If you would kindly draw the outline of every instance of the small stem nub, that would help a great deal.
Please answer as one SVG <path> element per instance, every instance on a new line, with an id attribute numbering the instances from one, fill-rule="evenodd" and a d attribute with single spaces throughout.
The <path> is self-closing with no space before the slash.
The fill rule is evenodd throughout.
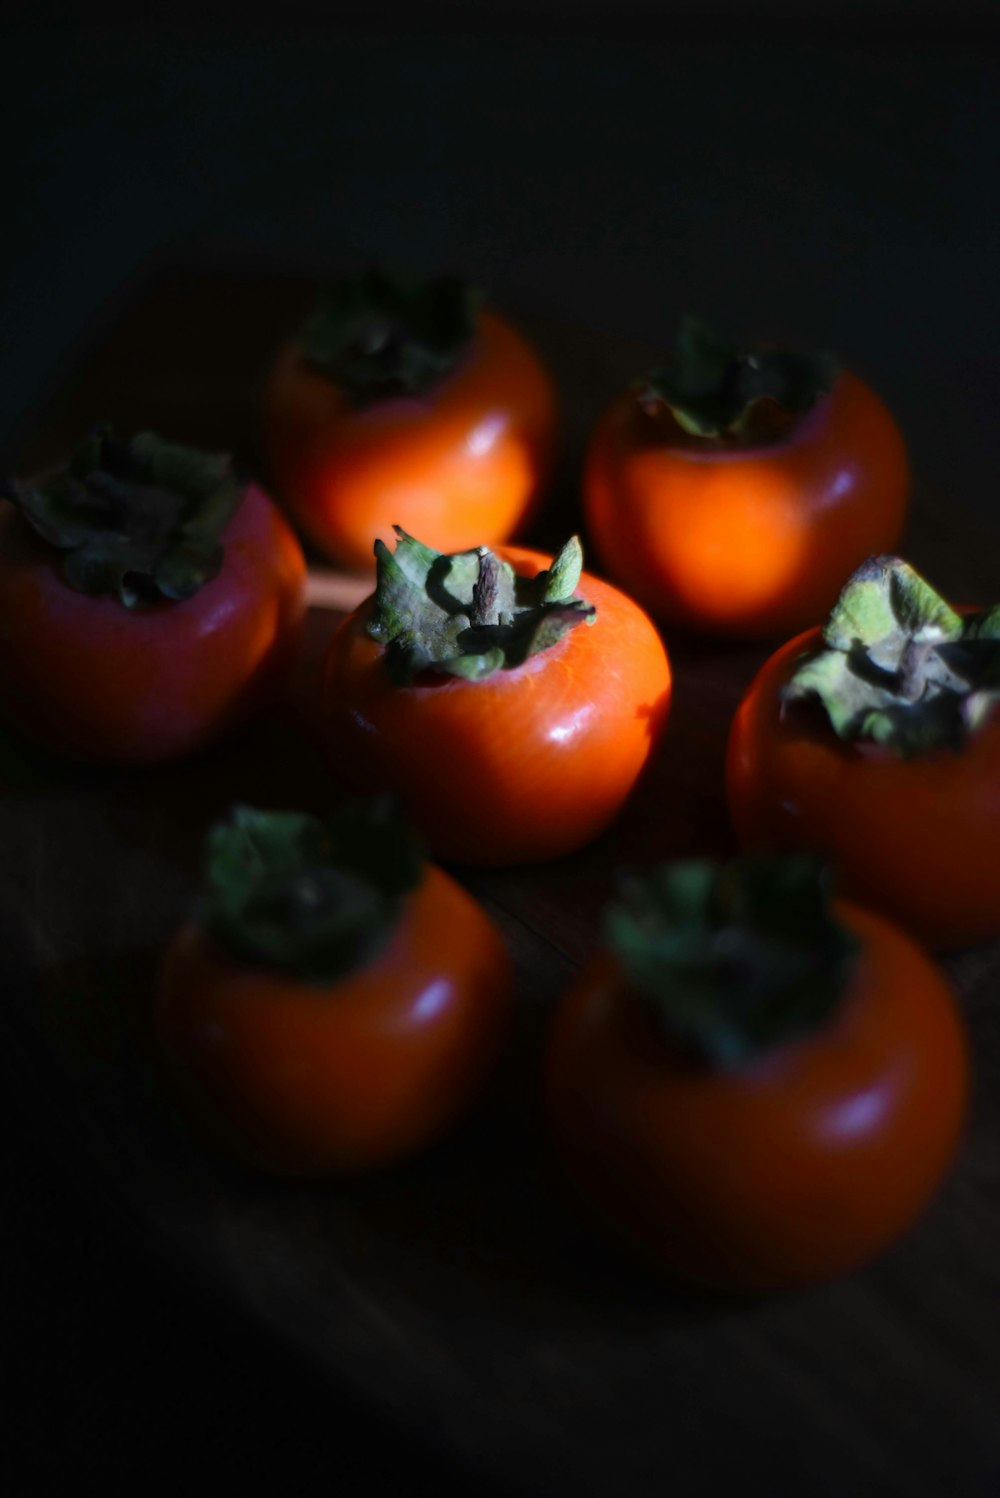
<path id="1" fill-rule="evenodd" d="M 898 694 L 907 702 L 915 702 L 923 695 L 926 685 L 924 671 L 928 658 L 934 649 L 935 642 L 928 639 L 911 639 L 906 643 L 901 656 L 898 677 Z"/>
<path id="2" fill-rule="evenodd" d="M 478 627 L 497 623 L 497 605 L 500 588 L 500 565 L 495 555 L 485 546 L 479 549 L 479 576 L 473 587 L 469 618 L 471 626 Z"/>

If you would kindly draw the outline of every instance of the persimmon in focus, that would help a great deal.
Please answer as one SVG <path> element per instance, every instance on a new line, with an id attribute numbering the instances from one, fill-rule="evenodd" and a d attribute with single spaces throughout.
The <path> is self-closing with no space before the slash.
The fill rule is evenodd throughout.
<path id="1" fill-rule="evenodd" d="M 332 773 L 357 790 L 394 789 L 434 853 L 445 859 L 483 865 L 508 865 L 564 856 L 592 840 L 618 815 L 657 746 L 668 712 L 672 675 L 658 632 L 640 608 L 615 588 L 580 571 L 582 555 L 575 539 L 554 560 L 522 548 L 444 556 L 401 534 L 395 554 L 380 546 L 378 589 L 340 627 L 331 642 L 320 709 Z"/>

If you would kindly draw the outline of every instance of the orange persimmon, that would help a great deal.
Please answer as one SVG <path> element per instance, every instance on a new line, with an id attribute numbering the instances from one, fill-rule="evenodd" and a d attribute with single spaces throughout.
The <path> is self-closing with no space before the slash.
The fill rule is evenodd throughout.
<path id="1" fill-rule="evenodd" d="M 227 460 L 193 452 L 144 433 L 124 444 L 100 428 L 77 453 L 67 469 L 31 488 L 7 490 L 14 503 L 0 506 L 0 710 L 5 720 L 44 747 L 78 758 L 111 762 L 153 762 L 193 753 L 275 697 L 291 664 L 304 614 L 305 561 L 291 528 L 259 487 L 236 483 Z"/>
<path id="2" fill-rule="evenodd" d="M 893 548 L 902 529 L 909 489 L 907 454 L 893 417 L 872 390 L 852 372 L 774 352 L 740 356 L 709 341 L 711 400 L 702 389 L 705 333 L 688 323 L 674 365 L 619 395 L 601 418 L 590 444 L 584 477 L 585 525 L 601 562 L 611 576 L 657 618 L 697 631 L 747 637 L 786 635 L 815 621 L 832 605 L 844 576 L 869 554 Z M 768 379 L 769 361 L 777 365 L 778 374 Z"/>
<path id="3" fill-rule="evenodd" d="M 344 621 L 331 642 L 320 711 L 333 771 L 357 789 L 395 789 L 430 847 L 441 858 L 484 865 L 506 865 L 554 858 L 572 852 L 597 836 L 620 811 L 658 742 L 668 712 L 671 678 L 666 652 L 652 623 L 638 606 L 612 586 L 580 571 L 582 553 L 574 540 L 554 561 L 525 549 L 504 549 L 498 558 L 486 549 L 445 557 L 401 534 L 395 554 L 380 545 L 377 593 Z M 509 590 L 508 601 L 483 598 L 487 585 Z"/>
<path id="4" fill-rule="evenodd" d="M 263 413 L 263 451 L 278 493 L 304 535 L 321 551 L 349 570 L 372 571 L 372 538 L 391 541 L 394 522 L 445 552 L 504 541 L 525 524 L 550 467 L 554 439 L 555 399 L 551 381 L 534 352 L 503 318 L 477 307 L 464 284 L 449 279 L 410 287 L 396 279 L 372 274 L 338 286 L 299 336 L 282 350 L 268 384 Z"/>
<path id="5" fill-rule="evenodd" d="M 856 571 L 824 629 L 813 629 L 791 640 L 766 662 L 744 696 L 732 723 L 727 760 L 727 792 L 734 829 L 745 846 L 812 849 L 832 861 L 843 893 L 884 912 L 931 948 L 954 948 L 1000 935 L 1000 868 L 996 856 L 1000 827 L 1000 720 L 993 678 L 1000 662 L 1000 610 L 956 613 L 898 558 L 877 558 Z"/>
<path id="6" fill-rule="evenodd" d="M 605 1223 L 669 1277 L 729 1293 L 788 1289 L 851 1271 L 888 1246 L 926 1207 L 953 1158 L 966 1111 L 968 1061 L 963 1027 L 943 978 L 913 942 L 880 917 L 845 902 L 833 902 L 826 930 L 794 889 L 790 915 L 787 888 L 796 860 L 773 861 L 770 877 L 780 903 L 769 918 L 753 896 L 741 901 L 731 865 L 711 889 L 700 865 L 657 874 L 661 884 L 674 880 L 672 911 L 652 918 L 647 904 L 616 951 L 613 943 L 581 973 L 557 1012 L 546 1067 L 548 1107 L 561 1157 L 584 1198 Z M 728 903 L 731 909 L 723 920 L 707 905 Z"/>
<path id="7" fill-rule="evenodd" d="M 155 1026 L 168 1093 L 202 1134 L 252 1166 L 295 1176 L 346 1176 L 389 1165 L 422 1149 L 454 1125 L 474 1100 L 499 1056 L 510 1021 L 510 966 L 500 935 L 473 898 L 438 868 L 423 863 L 379 808 L 345 808 L 330 825 L 297 813 L 260 813 L 242 807 L 210 836 L 200 919 L 182 928 L 168 949 L 157 984 Z"/>

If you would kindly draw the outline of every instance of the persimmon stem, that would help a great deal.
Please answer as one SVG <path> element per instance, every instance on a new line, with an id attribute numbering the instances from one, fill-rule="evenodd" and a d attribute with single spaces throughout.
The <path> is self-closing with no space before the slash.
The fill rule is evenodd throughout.
<path id="1" fill-rule="evenodd" d="M 202 926 L 239 960 L 325 985 L 359 968 L 390 938 L 405 898 L 422 878 L 421 852 L 395 804 L 384 800 L 343 804 L 336 817 L 325 823 L 307 814 L 234 807 L 227 821 L 215 824 L 207 840 L 200 917 Z"/>
<path id="2" fill-rule="evenodd" d="M 222 535 L 245 494 L 246 483 L 236 476 L 229 456 L 202 452 L 165 441 L 151 432 L 139 432 L 127 442 L 117 439 L 107 425 L 94 428 L 63 469 L 31 488 L 2 490 L 44 542 L 61 552 L 61 572 L 69 586 L 87 595 L 109 594 L 130 610 L 161 600 L 187 600 L 218 575 L 224 559 Z"/>
<path id="3" fill-rule="evenodd" d="M 605 910 L 605 938 L 638 996 L 648 1004 L 664 1036 L 716 1068 L 738 1067 L 768 1050 L 821 1027 L 835 1011 L 848 985 L 857 945 L 849 929 L 842 925 L 829 903 L 829 873 L 822 861 L 809 854 L 747 854 L 726 864 L 697 859 L 666 864 L 624 881 L 619 897 Z"/>
<path id="4" fill-rule="evenodd" d="M 905 645 L 900 662 L 898 680 L 899 695 L 907 702 L 915 702 L 922 696 L 926 686 L 925 673 L 925 666 L 937 643 L 929 639 L 911 639 Z"/>
<path id="5" fill-rule="evenodd" d="M 487 547 L 481 547 L 478 552 L 479 562 L 479 577 L 473 587 L 471 605 L 469 611 L 470 624 L 478 627 L 497 623 L 497 605 L 500 589 L 500 566 L 496 557 Z"/>
<path id="6" fill-rule="evenodd" d="M 358 406 L 398 395 L 419 395 L 429 391 L 452 372 L 465 355 L 476 333 L 480 296 L 474 289 L 453 276 L 418 282 L 372 269 L 332 284 L 300 335 L 300 349 L 305 362 L 345 391 Z"/>
<path id="7" fill-rule="evenodd" d="M 817 698 L 838 738 L 848 741 L 870 740 L 906 758 L 945 749 L 957 752 L 1000 703 L 1000 609 L 956 612 L 908 563 L 894 556 L 868 558 L 849 578 L 823 630 L 821 646 L 802 656 L 782 691 L 782 704 Z"/>
<path id="8" fill-rule="evenodd" d="M 571 629 L 594 620 L 597 609 L 575 595 L 583 554 L 575 537 L 562 549 L 551 568 L 523 577 L 485 546 L 447 555 L 425 546 L 396 526 L 398 540 L 395 552 L 376 541 L 377 585 L 367 632 L 383 646 L 386 669 L 398 685 L 407 686 L 422 672 L 431 671 L 481 682 L 497 670 L 514 668 L 541 651 L 553 648 Z"/>

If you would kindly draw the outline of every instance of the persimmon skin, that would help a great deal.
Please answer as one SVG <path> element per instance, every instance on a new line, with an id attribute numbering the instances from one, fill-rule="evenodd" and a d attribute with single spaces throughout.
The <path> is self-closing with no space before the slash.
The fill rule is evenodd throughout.
<path id="1" fill-rule="evenodd" d="M 481 682 L 428 674 L 406 687 L 394 685 L 385 668 L 382 648 L 365 633 L 371 600 L 349 615 L 334 635 L 327 660 L 320 712 L 332 770 L 357 791 L 396 790 L 413 822 L 438 857 L 467 864 L 502 866 L 558 858 L 590 842 L 616 818 L 659 741 L 669 709 L 671 677 L 666 651 L 650 619 L 622 592 L 584 573 L 576 592 L 598 609 L 594 624 L 580 624 L 556 645 L 510 670 L 500 670 Z M 507 548 L 500 553 L 519 571 L 532 575 L 552 560 L 531 550 Z"/>
<path id="2" fill-rule="evenodd" d="M 622 393 L 602 417 L 591 441 L 583 479 L 586 528 L 604 569 L 656 618 L 699 632 L 749 638 L 781 637 L 802 629 L 829 612 L 845 579 L 868 555 L 893 551 L 903 528 L 909 490 L 909 467 L 904 443 L 891 414 L 870 388 L 855 375 L 842 370 L 827 393 L 777 443 L 742 447 L 690 438 L 666 415 L 659 422 L 643 412 L 633 392 Z"/>
<path id="3" fill-rule="evenodd" d="M 1000 935 L 1000 872 L 995 855 L 1000 832 L 1000 716 L 993 716 L 959 751 L 941 750 L 905 760 L 882 746 L 841 742 L 820 712 L 800 703 L 783 711 L 779 695 L 801 655 L 819 646 L 822 632 L 816 628 L 795 638 L 770 657 L 751 684 L 733 719 L 727 753 L 726 780 L 730 816 L 738 838 L 746 847 L 804 849 L 823 855 L 833 864 L 840 892 L 884 913 L 932 950 L 956 949 Z"/>
<path id="4" fill-rule="evenodd" d="M 481 312 L 473 344 L 455 369 L 431 390 L 420 396 L 386 398 L 355 407 L 345 392 L 304 362 L 297 342 L 285 347 L 276 364 L 265 395 L 262 438 L 265 458 L 279 494 L 301 531 L 320 551 L 349 570 L 372 573 L 374 538 L 393 545 L 395 524 L 445 553 L 504 542 L 526 523 L 552 463 L 557 407 L 552 382 L 532 350 L 511 327 L 493 313 Z"/>
<path id="5" fill-rule="evenodd" d="M 72 589 L 59 574 L 60 554 L 37 537 L 11 505 L 0 507 L 0 708 L 9 724 L 41 746 L 77 759 L 119 764 L 160 762 L 191 755 L 244 720 L 276 695 L 289 671 L 299 639 L 305 608 L 305 562 L 292 530 L 262 490 L 251 484 L 222 536 L 225 557 L 220 573 L 188 600 L 158 602 L 131 610 L 109 595 L 86 595 Z"/>
<path id="6" fill-rule="evenodd" d="M 953 1158 L 967 1109 L 968 1065 L 964 1031 L 944 980 L 918 947 L 884 919 L 842 902 L 838 912 L 862 943 L 855 972 L 840 1007 L 821 1028 L 731 1071 L 719 1071 L 683 1055 L 663 1039 L 646 1004 L 633 992 L 611 956 L 599 957 L 581 974 L 556 1015 L 547 1062 L 548 1106 L 558 1148 L 579 1190 L 608 1225 L 669 1277 L 707 1289 L 737 1293 L 785 1290 L 846 1274 L 889 1246 L 925 1208 Z"/>
<path id="7" fill-rule="evenodd" d="M 165 956 L 156 993 L 155 1028 L 169 1093 L 203 1136 L 253 1167 L 296 1177 L 347 1177 L 393 1164 L 418 1152 L 450 1129 L 475 1100 L 503 1049 L 512 1013 L 510 962 L 499 934 L 478 903 L 442 871 L 428 864 L 421 883 L 407 898 L 398 923 L 384 948 L 355 972 L 330 984 L 318 984 L 239 962 L 192 924 L 181 929 Z"/>

